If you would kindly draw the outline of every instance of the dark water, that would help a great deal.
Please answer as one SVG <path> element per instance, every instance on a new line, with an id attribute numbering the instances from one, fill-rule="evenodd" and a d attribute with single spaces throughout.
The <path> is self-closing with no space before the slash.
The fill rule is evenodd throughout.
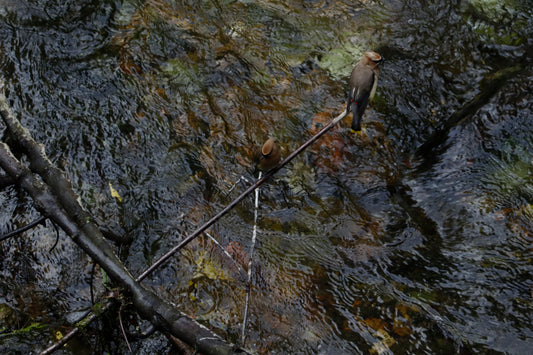
<path id="1" fill-rule="evenodd" d="M 246 347 L 256 352 L 344 354 L 361 353 L 529 353 L 533 342 L 532 234 L 533 226 L 533 41 L 533 12 L 530 1 L 201 1 L 4 1 L 0 1 L 0 71 L 6 94 L 14 111 L 55 163 L 64 167 L 82 201 L 106 232 L 127 240 L 117 250 L 134 275 L 230 202 L 247 185 L 241 182 L 230 192 L 241 176 L 252 179 L 252 148 L 273 135 L 282 145 L 285 157 L 344 107 L 348 75 L 364 50 L 374 49 L 385 57 L 375 101 L 365 114 L 363 135 L 350 134 L 347 119 L 275 176 L 276 180 L 262 188 L 253 283 Z M 61 232 L 58 246 L 49 253 L 57 234 L 50 223 L 0 244 L 0 350 L 7 353 L 38 351 L 63 332 L 90 306 L 89 282 L 92 262 Z M 144 283 L 233 342 L 239 342 L 246 288 L 238 270 L 209 238 L 201 237 Z M 209 231 L 244 268 L 250 251 L 253 222 L 253 203 L 250 197 Z M 114 313 L 93 326 L 88 333 L 65 348 L 65 353 L 127 352 Z M 10 231 L 38 217 L 30 197 L 12 187 L 1 191 L 0 232 Z M 171 349 L 166 339 L 157 334 L 146 340 L 130 340 L 136 353 L 162 352 Z M 102 292 L 102 275 L 96 272 L 96 293 Z M 111 195 L 109 184 L 120 194 L 122 202 Z"/>

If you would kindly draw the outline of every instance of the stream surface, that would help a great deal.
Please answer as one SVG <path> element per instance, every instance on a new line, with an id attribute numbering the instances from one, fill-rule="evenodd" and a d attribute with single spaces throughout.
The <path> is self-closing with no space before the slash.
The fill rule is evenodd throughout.
<path id="1" fill-rule="evenodd" d="M 375 50 L 385 58 L 375 99 L 364 115 L 362 135 L 349 132 L 351 115 L 275 175 L 274 179 L 261 188 L 257 240 L 253 257 L 252 281 L 245 347 L 257 353 L 370 354 L 532 353 L 533 337 L 533 9 L 529 0 L 401 1 L 302 1 L 202 0 L 178 1 L 0 0 L 0 78 L 12 109 L 36 140 L 44 144 L 51 160 L 65 170 L 82 202 L 106 235 L 124 239 L 115 249 L 135 276 L 238 196 L 254 179 L 252 152 L 271 136 L 280 143 L 285 157 L 345 109 L 349 74 L 365 50 Z M 0 353 L 25 353 L 41 351 L 73 325 L 91 307 L 91 271 L 95 295 L 101 295 L 107 282 L 99 268 L 61 231 L 55 249 L 56 231 L 49 222 L 0 243 Z M 142 283 L 227 339 L 240 345 L 246 294 L 246 270 L 251 253 L 254 208 L 252 195 Z M 118 307 L 65 347 L 61 353 L 129 353 L 116 318 Z M 12 186 L 0 191 L 0 235 L 19 228 L 40 217 L 29 195 Z M 156 333 L 147 339 L 129 339 L 135 354 L 165 353 L 175 351 L 163 335 Z M 122 314 L 128 329 L 148 326 L 126 307 Z M 6 140 L 5 125 L 0 122 L 0 136 Z"/>

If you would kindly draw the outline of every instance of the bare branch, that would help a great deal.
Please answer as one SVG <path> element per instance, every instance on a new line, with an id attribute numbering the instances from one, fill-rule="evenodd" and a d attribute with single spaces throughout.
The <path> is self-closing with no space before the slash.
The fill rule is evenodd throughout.
<path id="1" fill-rule="evenodd" d="M 303 144 L 275 167 L 266 173 L 264 177 L 259 179 L 221 211 L 187 237 L 181 242 L 159 258 L 148 268 L 140 275 L 136 279 L 137 282 L 141 281 L 154 271 L 172 256 L 197 237 L 218 220 L 232 209 L 253 191 L 262 185 L 287 164 L 295 157 L 303 151 L 310 145 L 323 135 L 348 114 L 348 112 L 344 111 L 321 130 Z"/>

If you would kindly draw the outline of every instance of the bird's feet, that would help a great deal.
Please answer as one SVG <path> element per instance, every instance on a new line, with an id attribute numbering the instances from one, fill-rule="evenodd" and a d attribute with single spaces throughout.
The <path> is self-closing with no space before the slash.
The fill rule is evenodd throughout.
<path id="1" fill-rule="evenodd" d="M 362 127 L 361 130 L 357 131 L 353 130 L 355 129 L 350 128 L 350 133 L 355 134 L 360 137 L 368 137 L 367 131 L 365 127 Z"/>

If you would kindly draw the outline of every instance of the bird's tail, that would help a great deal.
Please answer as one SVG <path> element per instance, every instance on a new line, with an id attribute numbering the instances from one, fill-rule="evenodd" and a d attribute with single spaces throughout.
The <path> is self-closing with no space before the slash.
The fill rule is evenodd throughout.
<path id="1" fill-rule="evenodd" d="M 351 105 L 349 106 L 353 116 L 352 124 L 351 125 L 351 129 L 355 131 L 361 131 L 361 123 L 362 115 L 359 111 L 357 106 L 358 106 L 356 102 L 351 102 Z"/>

